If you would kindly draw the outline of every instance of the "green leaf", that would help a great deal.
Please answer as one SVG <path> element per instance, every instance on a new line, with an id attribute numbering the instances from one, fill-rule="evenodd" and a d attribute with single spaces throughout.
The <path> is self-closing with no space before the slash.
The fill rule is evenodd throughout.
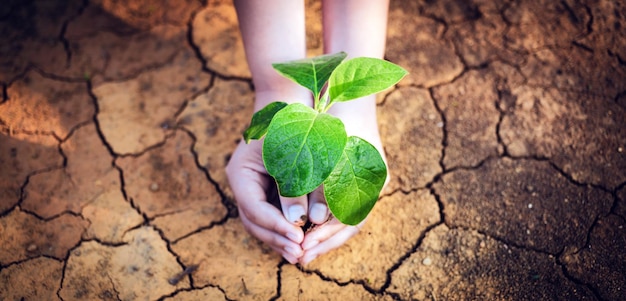
<path id="1" fill-rule="evenodd" d="M 260 110 L 255 113 L 252 117 L 251 124 L 246 130 L 243 135 L 246 143 L 248 143 L 252 139 L 261 139 L 266 133 L 270 123 L 276 113 L 288 105 L 284 102 L 272 102 Z"/>
<path id="2" fill-rule="evenodd" d="M 374 58 L 360 57 L 345 61 L 336 68 L 329 79 L 329 93 L 331 102 L 341 102 L 359 98 L 382 91 L 394 85 L 402 79 L 408 72 L 399 66 L 387 61 Z"/>
<path id="3" fill-rule="evenodd" d="M 344 224 L 351 225 L 356 225 L 365 219 L 377 201 L 387 176 L 387 171 L 386 166 L 380 154 L 376 148 L 366 141 L 358 137 L 352 136 L 349 137 L 341 158 L 332 172 L 324 182 L 324 192 L 329 208 L 335 217 Z"/>
<path id="4" fill-rule="evenodd" d="M 292 61 L 281 63 L 271 64 L 279 73 L 288 78 L 312 91 L 313 94 L 317 100 L 321 91 L 334 69 L 336 68 L 347 55 L 344 51 L 339 53 Z"/>
<path id="5" fill-rule="evenodd" d="M 304 195 L 316 189 L 329 175 L 341 157 L 347 140 L 347 136 L 343 123 L 337 118 L 325 113 L 319 113 L 311 108 L 299 103 L 293 103 L 276 113 L 270 124 L 263 145 L 263 158 L 265 166 L 268 172 L 277 182 L 280 194 L 287 197 L 294 197 Z"/>

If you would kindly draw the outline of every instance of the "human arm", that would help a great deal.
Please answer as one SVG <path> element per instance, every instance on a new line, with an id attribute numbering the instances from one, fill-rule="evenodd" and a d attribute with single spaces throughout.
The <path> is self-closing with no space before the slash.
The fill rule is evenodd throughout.
<path id="1" fill-rule="evenodd" d="M 388 0 L 349 0 L 343 1 L 323 0 L 324 53 L 333 53 L 344 51 L 352 57 L 367 57 L 382 58 L 384 54 L 386 36 L 388 5 Z M 328 212 L 324 198 L 318 189 L 311 197 L 309 203 L 309 217 L 312 222 L 319 225 L 317 229 L 307 234 L 302 243 L 304 254 L 300 261 L 304 265 L 321 255 L 344 244 L 348 239 L 357 234 L 362 224 L 355 226 L 346 226 L 333 218 L 326 223 Z M 340 118 L 346 127 L 347 134 L 361 137 L 373 144 L 384 157 L 384 152 L 378 131 L 376 111 L 376 99 L 374 94 L 351 102 L 333 104 L 328 113 Z M 323 212 L 318 208 L 326 208 Z"/>
<path id="2" fill-rule="evenodd" d="M 280 75 L 273 70 L 271 63 L 299 59 L 306 56 L 304 17 L 304 1 L 278 0 L 252 1 L 248 0 L 234 0 L 248 63 L 252 76 L 255 92 L 255 100 L 254 107 L 256 112 L 272 101 L 301 102 L 310 106 L 312 102 L 310 92 Z M 282 212 L 267 201 L 266 194 L 273 182 L 264 167 L 261 152 L 262 141 L 252 141 L 249 145 L 241 141 L 226 167 L 227 176 L 235 197 L 242 222 L 247 230 L 253 235 L 266 243 L 290 262 L 295 263 L 302 254 L 301 244 L 305 234 L 294 222 L 306 214 L 307 197 L 291 198 L 280 197 Z"/>

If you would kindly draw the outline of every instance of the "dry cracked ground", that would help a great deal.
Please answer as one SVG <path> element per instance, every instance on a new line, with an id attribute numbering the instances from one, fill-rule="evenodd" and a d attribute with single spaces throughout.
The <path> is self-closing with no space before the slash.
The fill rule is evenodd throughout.
<path id="1" fill-rule="evenodd" d="M 254 94 L 231 1 L 63 1 L 3 1 L 0 14 L 0 300 L 626 300 L 626 3 L 613 0 L 391 1 L 386 58 L 408 69 L 411 75 L 379 98 L 379 123 L 393 177 L 363 230 L 344 246 L 304 267 L 290 265 L 246 233 L 237 215 L 223 169 L 249 120 Z M 307 1 L 309 55 L 321 53 L 320 1 Z"/>

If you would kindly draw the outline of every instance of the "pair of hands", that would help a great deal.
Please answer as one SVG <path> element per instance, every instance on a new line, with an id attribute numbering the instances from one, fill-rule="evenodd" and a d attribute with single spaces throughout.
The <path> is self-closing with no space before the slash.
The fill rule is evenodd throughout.
<path id="1" fill-rule="evenodd" d="M 241 220 L 247 231 L 268 245 L 292 264 L 298 263 L 305 265 L 321 255 L 340 246 L 351 237 L 358 233 L 360 226 L 346 226 L 334 218 L 329 219 L 330 214 L 320 188 L 308 195 L 291 199 L 279 196 L 282 212 L 269 202 L 267 197 L 275 187 L 274 179 L 269 176 L 263 164 L 262 155 L 262 141 L 253 141 L 249 144 L 240 143 L 226 168 L 227 177 L 237 202 Z M 317 225 L 316 229 L 305 234 L 300 226 L 302 222 L 302 216 L 307 216 L 310 222 Z"/>
<path id="2" fill-rule="evenodd" d="M 346 226 L 333 217 L 332 218 L 320 187 L 309 195 L 295 198 L 287 198 L 279 196 L 282 211 L 272 204 L 267 198 L 275 188 L 274 179 L 267 174 L 262 157 L 262 140 L 255 140 L 247 144 L 242 141 L 235 150 L 226 168 L 226 173 L 238 207 L 241 220 L 247 231 L 268 245 L 292 264 L 298 263 L 305 265 L 320 256 L 342 245 L 350 238 L 358 233 L 363 223 L 356 226 Z M 356 135 L 369 141 L 384 155 L 376 121 L 376 106 L 374 96 L 351 104 L 338 104 L 328 112 L 342 119 L 349 135 Z M 315 225 L 315 229 L 305 234 L 302 229 L 302 216 L 306 216 L 311 223 Z"/>

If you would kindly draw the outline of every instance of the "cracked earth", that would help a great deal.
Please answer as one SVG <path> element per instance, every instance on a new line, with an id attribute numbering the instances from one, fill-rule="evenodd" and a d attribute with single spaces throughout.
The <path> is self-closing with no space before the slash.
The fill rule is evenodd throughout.
<path id="1" fill-rule="evenodd" d="M 608 300 L 626 300 L 626 6 L 619 0 L 391 1 L 386 59 L 409 69 L 411 75 L 379 97 L 379 123 L 391 172 L 391 181 L 362 231 L 345 245 L 304 267 L 290 265 L 245 231 L 237 214 L 223 169 L 250 119 L 254 94 L 231 1 L 112 1 L 7 1 L 0 9 L 0 300 Z M 319 1 L 307 1 L 308 54 L 317 56 L 322 49 Z"/>

